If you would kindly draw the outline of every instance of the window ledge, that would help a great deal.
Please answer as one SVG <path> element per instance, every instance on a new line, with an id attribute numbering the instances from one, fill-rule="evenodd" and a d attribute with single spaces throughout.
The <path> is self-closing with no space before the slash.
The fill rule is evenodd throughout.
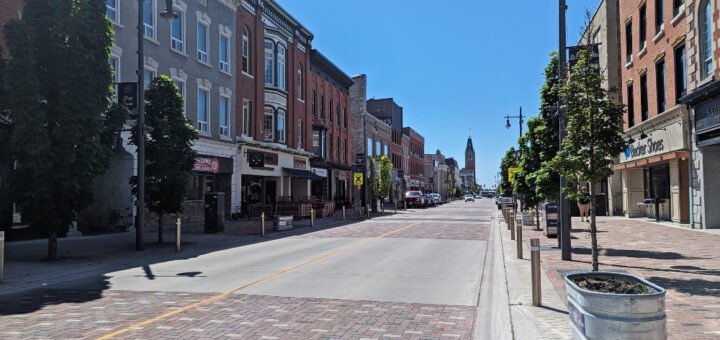
<path id="1" fill-rule="evenodd" d="M 210 132 L 202 131 L 198 131 L 198 134 L 201 136 L 208 137 L 212 137 L 211 133 Z"/>
<path id="2" fill-rule="evenodd" d="M 638 53 L 638 58 L 642 58 L 647 52 L 647 48 L 645 47 L 643 47 Z"/>
<path id="3" fill-rule="evenodd" d="M 146 36 L 144 36 L 144 40 L 154 44 L 158 46 L 160 46 L 160 42 L 155 38 Z"/>
<path id="4" fill-rule="evenodd" d="M 245 76 L 251 78 L 249 79 L 254 79 L 254 76 L 250 74 L 245 72 L 246 71 L 241 71 L 241 74 Z"/>
<path id="5" fill-rule="evenodd" d="M 119 22 L 113 21 L 112 20 L 112 25 L 117 27 L 120 28 L 124 28 L 124 25 L 120 24 Z"/>
<path id="6" fill-rule="evenodd" d="M 632 59 L 624 65 L 626 67 L 624 68 L 629 68 L 633 66 L 633 61 Z"/>
<path id="7" fill-rule="evenodd" d="M 219 69 L 220 73 L 224 74 L 228 76 L 232 77 L 232 73 L 221 69 L 220 70 Z"/>
<path id="8" fill-rule="evenodd" d="M 680 22 L 683 17 L 685 17 L 685 4 L 683 3 L 678 9 L 678 14 L 671 20 L 671 24 L 674 26 L 679 22 Z"/>
<path id="9" fill-rule="evenodd" d="M 232 141 L 232 138 L 230 136 L 226 135 L 220 135 L 220 139 L 224 141 Z"/>
<path id="10" fill-rule="evenodd" d="M 183 51 L 180 51 L 176 49 L 170 48 L 170 50 L 176 54 L 177 54 L 186 58 L 189 56 Z"/>
<path id="11" fill-rule="evenodd" d="M 653 43 L 657 44 L 660 39 L 665 36 L 664 24 L 660 31 L 656 34 L 652 41 L 653 41 Z"/>
<path id="12" fill-rule="evenodd" d="M 197 60 L 198 63 L 212 69 L 213 68 L 212 65 L 206 62 L 200 61 L 202 60 Z"/>

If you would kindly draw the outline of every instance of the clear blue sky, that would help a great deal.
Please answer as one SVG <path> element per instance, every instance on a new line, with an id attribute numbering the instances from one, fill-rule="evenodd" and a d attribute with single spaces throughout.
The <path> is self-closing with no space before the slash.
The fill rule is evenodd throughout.
<path id="1" fill-rule="evenodd" d="M 431 1 L 425 0 L 276 0 L 282 7 L 314 34 L 313 46 L 351 77 L 361 73 L 368 75 L 368 98 L 393 98 L 404 110 L 404 126 L 410 126 L 425 137 L 425 153 L 433 153 L 438 149 L 447 157 L 454 157 L 462 168 L 467 137 L 471 134 L 476 154 L 477 182 L 491 186 L 498 171 L 501 158 L 510 147 L 516 145 L 519 136 L 518 119 L 511 119 L 512 128 L 505 129 L 505 115 L 518 115 L 521 106 L 525 117 L 538 115 L 540 87 L 544 81 L 543 71 L 548 62 L 551 51 L 558 49 L 558 0 L 483 1 L 473 0 Z M 593 14 L 601 0 L 567 0 L 567 45 L 576 45 L 587 9 Z"/>

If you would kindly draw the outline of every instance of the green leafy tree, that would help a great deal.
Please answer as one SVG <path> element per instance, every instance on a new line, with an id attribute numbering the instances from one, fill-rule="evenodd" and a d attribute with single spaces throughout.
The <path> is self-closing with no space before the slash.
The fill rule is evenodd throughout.
<path id="1" fill-rule="evenodd" d="M 182 203 L 185 199 L 192 177 L 196 154 L 192 147 L 192 142 L 198 139 L 198 132 L 183 114 L 183 99 L 172 79 L 165 75 L 161 75 L 153 80 L 145 93 L 146 105 L 145 123 L 150 132 L 145 136 L 146 150 L 145 182 L 146 186 L 145 200 L 148 210 L 158 214 L 158 243 L 163 243 L 163 215 L 182 212 Z M 137 177 L 133 176 L 131 180 L 133 187 L 133 192 L 137 197 Z M 135 128 L 132 140 L 136 141 L 138 137 Z"/>
<path id="2" fill-rule="evenodd" d="M 121 120 L 116 117 L 123 110 L 109 110 L 113 78 L 109 61 L 112 42 L 112 28 L 106 17 L 106 6 L 104 2 L 93 0 L 56 1 L 26 0 L 22 19 L 6 24 L 5 31 L 11 57 L 7 66 L 5 85 L 11 121 L 10 150 L 17 165 L 12 174 L 14 200 L 23 208 L 23 217 L 30 219 L 33 226 L 43 228 L 48 234 L 48 259 L 57 259 L 57 233 L 64 232 L 77 218 L 76 213 L 92 202 L 92 179 L 107 169 L 116 134 L 120 127 L 114 125 Z"/>
<path id="3" fill-rule="evenodd" d="M 522 209 L 526 210 L 530 208 L 535 207 L 542 202 L 542 197 L 537 189 L 537 171 L 541 168 L 542 162 L 539 152 L 538 144 L 542 143 L 542 136 L 540 133 L 543 127 L 543 120 L 539 117 L 533 117 L 527 121 L 528 127 L 528 131 L 519 139 L 519 143 L 521 152 L 521 158 L 519 166 L 520 170 L 515 175 L 514 187 L 516 192 L 522 196 Z M 536 208 L 536 227 L 539 228 L 539 212 Z"/>
<path id="4" fill-rule="evenodd" d="M 535 183 L 535 190 L 539 201 L 547 200 L 556 201 L 560 198 L 560 190 L 559 185 L 560 177 L 557 171 L 550 163 L 554 158 L 558 151 L 559 147 L 559 120 L 557 106 L 559 98 L 559 90 L 558 55 L 556 51 L 551 53 L 549 62 L 544 71 L 545 81 L 541 88 L 540 93 L 541 98 L 539 112 L 540 110 L 541 124 L 529 128 L 533 133 L 531 140 L 531 147 L 540 166 L 534 169 L 531 175 L 534 179 Z"/>
<path id="5" fill-rule="evenodd" d="M 513 195 L 513 189 L 512 185 L 509 180 L 508 176 L 508 172 L 509 168 L 517 166 L 516 153 L 516 149 L 512 146 L 506 153 L 501 161 L 500 172 L 500 194 Z"/>
<path id="6" fill-rule="evenodd" d="M 371 199 L 372 203 L 371 202 L 372 211 L 377 212 L 378 183 L 377 164 L 377 160 L 373 157 L 369 157 L 370 165 L 370 174 L 369 179 L 367 184 Z"/>
<path id="7" fill-rule="evenodd" d="M 380 159 L 379 166 L 379 175 L 378 182 L 377 186 L 378 188 L 377 192 L 380 197 L 381 201 L 389 195 L 392 184 L 392 175 L 391 170 L 393 165 L 389 159 L 386 155 L 382 155 Z M 381 204 L 381 209 L 384 213 L 384 204 Z"/>
<path id="8" fill-rule="evenodd" d="M 609 91 L 602 87 L 604 78 L 596 65 L 591 64 L 591 51 L 581 50 L 579 54 L 579 60 L 569 74 L 567 83 L 561 87 L 561 95 L 563 99 L 563 109 L 567 116 L 567 134 L 562 143 L 563 150 L 558 153 L 552 163 L 567 180 L 573 183 L 589 183 L 590 203 L 594 207 L 595 186 L 612 174 L 611 165 L 615 156 L 624 150 L 625 146 L 622 129 L 624 106 L 614 102 L 608 95 Z M 595 209 L 591 209 L 591 218 L 590 229 L 592 248 L 592 271 L 598 271 L 598 251 Z M 579 195 L 578 185 L 570 185 L 563 189 L 572 200 Z"/>

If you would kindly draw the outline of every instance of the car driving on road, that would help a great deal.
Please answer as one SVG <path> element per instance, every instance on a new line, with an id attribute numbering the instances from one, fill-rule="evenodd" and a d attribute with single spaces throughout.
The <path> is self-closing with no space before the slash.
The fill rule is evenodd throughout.
<path id="1" fill-rule="evenodd" d="M 471 194 L 468 194 L 464 195 L 464 201 L 466 202 L 470 201 L 474 202 L 474 196 Z"/>
<path id="2" fill-rule="evenodd" d="M 427 207 L 427 202 L 425 201 L 425 197 L 422 191 L 407 191 L 405 194 L 405 201 L 408 207 L 416 207 L 423 208 Z"/>

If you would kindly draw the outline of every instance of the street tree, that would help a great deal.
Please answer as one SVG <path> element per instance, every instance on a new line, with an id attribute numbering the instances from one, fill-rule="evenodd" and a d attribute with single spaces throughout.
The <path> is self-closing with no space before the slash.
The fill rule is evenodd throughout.
<path id="1" fill-rule="evenodd" d="M 370 174 L 368 184 L 368 189 L 370 193 L 371 201 L 372 201 L 371 206 L 373 212 L 377 212 L 378 185 L 377 160 L 373 157 L 369 157 L 370 165 Z"/>
<path id="2" fill-rule="evenodd" d="M 515 174 L 514 189 L 522 198 L 522 210 L 526 210 L 530 208 L 535 208 L 542 202 L 542 196 L 539 192 L 537 182 L 537 173 L 540 169 L 542 165 L 542 161 L 538 145 L 543 142 L 541 133 L 543 126 L 543 120 L 539 117 L 533 117 L 527 121 L 528 127 L 528 131 L 519 139 L 520 155 L 519 171 Z M 536 213 L 536 228 L 539 228 L 539 210 L 535 209 Z"/>
<path id="3" fill-rule="evenodd" d="M 570 185 L 563 189 L 571 199 L 576 199 L 581 193 L 579 189 L 583 183 L 589 184 L 591 208 L 595 203 L 595 186 L 612 174 L 611 166 L 615 157 L 626 148 L 622 130 L 624 106 L 620 103 L 614 102 L 608 95 L 610 91 L 603 88 L 602 84 L 604 80 L 598 66 L 591 63 L 591 51 L 584 49 L 579 52 L 579 59 L 568 75 L 567 83 L 561 87 L 562 107 L 567 116 L 567 134 L 562 142 L 563 150 L 558 153 L 552 163 L 562 176 L 575 185 Z M 592 249 L 592 271 L 598 271 L 598 251 L 595 209 L 591 209 L 590 229 Z"/>
<path id="4" fill-rule="evenodd" d="M 504 157 L 502 158 L 500 168 L 500 194 L 511 195 L 513 194 L 513 188 L 509 180 L 508 175 L 508 170 L 513 167 L 517 167 L 516 152 L 516 148 L 512 147 L 508 149 Z"/>
<path id="5" fill-rule="evenodd" d="M 389 195 L 392 183 L 392 175 L 391 170 L 393 165 L 390 160 L 385 154 L 380 157 L 379 168 L 379 174 L 377 188 L 378 186 L 378 194 L 380 197 L 381 202 L 383 202 L 385 197 Z M 381 211 L 384 212 L 384 204 L 381 203 Z"/>
<path id="6" fill-rule="evenodd" d="M 108 169 L 110 155 L 123 119 L 116 116 L 124 110 L 109 110 L 113 78 L 109 61 L 112 42 L 112 28 L 106 16 L 105 2 L 93 0 L 54 1 L 26 0 L 22 18 L 6 24 L 5 30 L 10 56 L 5 76 L 5 87 L 11 124 L 10 149 L 16 165 L 11 176 L 13 199 L 23 210 L 23 217 L 28 218 L 33 226 L 43 228 L 48 237 L 48 259 L 57 259 L 57 236 L 77 221 L 77 213 L 92 201 L 92 179 Z"/>
<path id="7" fill-rule="evenodd" d="M 147 189 L 145 193 L 145 201 L 148 210 L 158 214 L 158 243 L 163 243 L 163 215 L 182 212 L 182 203 L 185 199 L 192 177 L 196 153 L 192 148 L 192 143 L 198 139 L 198 132 L 187 118 L 183 115 L 183 99 L 172 79 L 165 75 L 154 78 L 145 94 L 146 105 L 145 122 L 149 132 L 144 136 L 146 148 L 145 183 Z M 137 197 L 137 175 L 131 179 L 133 194 Z M 132 141 L 138 140 L 137 132 L 134 128 Z"/>
<path id="8" fill-rule="evenodd" d="M 557 107 L 559 96 L 559 92 L 558 53 L 555 51 L 550 54 L 550 60 L 544 71 L 545 81 L 540 90 L 540 106 L 539 110 L 542 124 L 529 129 L 533 130 L 532 147 L 540 165 L 538 168 L 534 169 L 532 176 L 535 181 L 535 189 L 537 196 L 539 202 L 546 200 L 557 201 L 560 196 L 560 186 L 559 188 L 560 177 L 558 171 L 550 164 L 559 150 L 559 119 Z"/>

